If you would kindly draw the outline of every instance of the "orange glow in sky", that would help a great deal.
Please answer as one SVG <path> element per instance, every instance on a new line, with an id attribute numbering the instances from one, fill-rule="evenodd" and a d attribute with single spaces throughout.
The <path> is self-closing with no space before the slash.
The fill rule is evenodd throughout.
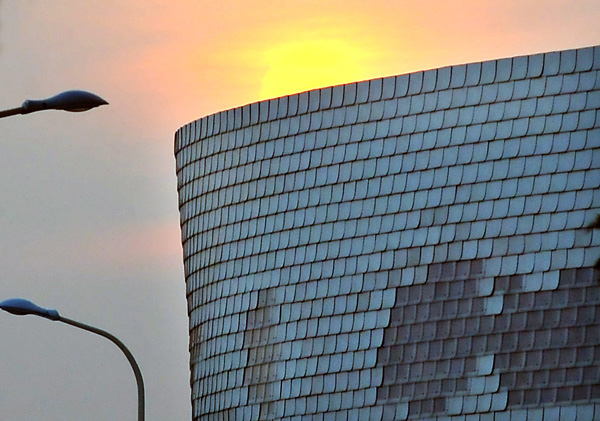
<path id="1" fill-rule="evenodd" d="M 304 2 L 290 1 L 274 3 L 260 0 L 255 2 L 231 2 L 204 4 L 200 10 L 214 17 L 212 21 L 200 14 L 194 27 L 197 32 L 193 37 L 188 36 L 177 46 L 178 62 L 184 65 L 175 71 L 184 73 L 179 80 L 188 91 L 181 95 L 198 96 L 201 111 L 193 115 L 191 119 L 217 111 L 261 100 L 326 86 L 456 64 L 590 45 L 599 40 L 593 21 L 600 17 L 597 11 L 583 13 L 572 2 L 553 0 L 542 9 L 529 1 L 484 2 L 469 0 L 450 2 L 427 0 L 420 2 L 358 1 Z M 582 1 L 587 7 L 592 9 L 592 2 Z"/>
<path id="2" fill-rule="evenodd" d="M 365 68 L 372 54 L 364 48 L 343 39 L 312 39 L 304 41 L 294 41 L 286 43 L 276 44 L 265 49 L 263 59 L 267 69 L 263 77 L 258 98 L 270 98 L 320 87 L 358 80 L 366 76 Z"/>
<path id="3" fill-rule="evenodd" d="M 424 0 L 420 1 L 358 0 L 288 0 L 280 2 L 265 0 L 223 0 L 218 2 L 191 0 L 136 0 L 91 6 L 78 0 L 62 0 L 48 4 L 40 1 L 35 7 L 23 8 L 23 16 L 43 37 L 25 30 L 18 35 L 24 40 L 30 39 L 43 52 L 37 57 L 44 61 L 46 72 L 64 80 L 64 84 L 76 82 L 84 75 L 113 90 L 128 103 L 126 107 L 163 124 L 172 124 L 171 130 L 200 116 L 264 99 L 320 87 L 456 64 L 600 44 L 600 6 L 597 0 L 547 0 L 542 8 L 538 1 L 508 0 L 500 2 Z M 30 79 L 26 86 L 34 86 L 35 81 Z"/>

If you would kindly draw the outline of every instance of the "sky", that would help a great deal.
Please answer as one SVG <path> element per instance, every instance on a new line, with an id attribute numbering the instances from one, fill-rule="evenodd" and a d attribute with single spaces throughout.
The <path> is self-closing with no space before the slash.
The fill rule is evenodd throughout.
<path id="1" fill-rule="evenodd" d="M 0 119 L 0 299 L 22 296 L 71 318 L 111 331 L 129 347 L 140 365 L 145 380 L 147 420 L 190 420 L 188 327 L 172 137 L 180 126 L 206 115 L 256 101 L 325 86 L 457 64 L 600 44 L 600 3 L 596 0 L 422 0 L 416 1 L 358 0 L 268 0 L 0 0 L 0 109 L 17 107 L 26 99 L 44 98 L 69 89 L 86 89 L 103 97 L 111 104 L 82 114 L 51 111 Z M 0 415 L 9 420 L 128 420 L 136 417 L 136 392 L 133 374 L 121 352 L 106 339 L 67 326 L 30 316 L 18 318 L 3 312 L 0 316 Z"/>

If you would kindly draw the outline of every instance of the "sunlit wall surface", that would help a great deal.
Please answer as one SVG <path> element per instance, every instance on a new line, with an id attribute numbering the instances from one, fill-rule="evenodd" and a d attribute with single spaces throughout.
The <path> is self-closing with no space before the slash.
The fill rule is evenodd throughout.
<path id="1" fill-rule="evenodd" d="M 588 228 L 600 210 L 600 47 L 596 47 L 456 66 L 311 91 L 229 110 L 193 122 L 177 131 L 175 147 L 190 322 L 193 415 L 195 419 L 276 419 L 300 416 L 331 419 L 430 419 L 438 416 L 456 419 L 600 419 L 600 284 L 594 266 L 600 255 L 600 231 Z"/>

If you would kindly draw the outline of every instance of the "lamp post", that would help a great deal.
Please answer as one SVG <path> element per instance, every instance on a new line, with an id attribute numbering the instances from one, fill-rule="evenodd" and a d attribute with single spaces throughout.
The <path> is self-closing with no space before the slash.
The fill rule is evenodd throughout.
<path id="1" fill-rule="evenodd" d="M 131 352 L 128 349 L 120 340 L 111 334 L 98 328 L 60 316 L 57 310 L 43 308 L 38 306 L 32 302 L 21 298 L 13 298 L 0 302 L 0 309 L 16 315 L 33 315 L 45 318 L 53 321 L 57 321 L 97 334 L 106 338 L 113 342 L 125 355 L 133 370 L 137 384 L 138 394 L 138 421 L 143 421 L 145 418 L 145 407 L 144 386 L 141 371 Z"/>
<path id="2" fill-rule="evenodd" d="M 27 100 L 19 107 L 0 111 L 0 118 L 21 114 L 28 114 L 34 112 L 45 110 L 60 110 L 72 112 L 82 112 L 99 106 L 108 104 L 108 102 L 97 95 L 90 92 L 78 90 L 70 90 L 58 94 L 50 98 L 39 100 Z"/>

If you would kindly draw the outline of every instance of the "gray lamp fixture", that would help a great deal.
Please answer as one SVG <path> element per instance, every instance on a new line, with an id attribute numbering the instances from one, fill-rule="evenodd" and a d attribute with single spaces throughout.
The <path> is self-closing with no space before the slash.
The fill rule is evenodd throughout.
<path id="1" fill-rule="evenodd" d="M 78 90 L 70 90 L 58 94 L 50 98 L 39 100 L 27 100 L 19 107 L 0 111 L 0 118 L 6 117 L 19 114 L 28 114 L 34 112 L 45 110 L 61 110 L 71 112 L 79 112 L 86 111 L 93 108 L 108 104 L 108 102 L 97 95 L 90 92 Z"/>
<path id="2" fill-rule="evenodd" d="M 117 338 L 111 334 L 98 328 L 91 326 L 60 316 L 57 310 L 52 309 L 48 309 L 38 306 L 32 302 L 21 298 L 12 298 L 0 302 L 0 309 L 15 315 L 33 315 L 45 318 L 54 321 L 58 321 L 97 334 L 106 338 L 113 342 L 125 355 L 133 370 L 137 384 L 138 394 L 138 421 L 143 421 L 145 418 L 145 407 L 144 386 L 141 371 L 133 356 L 126 346 Z"/>

